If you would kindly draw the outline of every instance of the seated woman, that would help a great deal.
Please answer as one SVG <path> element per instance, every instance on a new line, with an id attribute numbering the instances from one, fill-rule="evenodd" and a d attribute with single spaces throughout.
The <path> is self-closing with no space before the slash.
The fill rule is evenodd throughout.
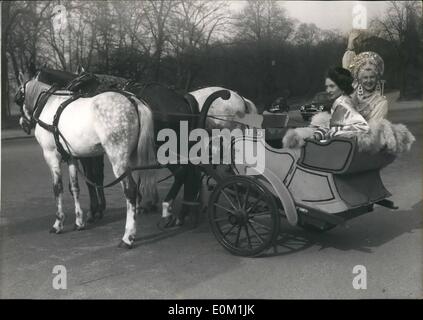
<path id="1" fill-rule="evenodd" d="M 336 68 L 329 71 L 326 81 L 326 91 L 335 99 L 331 111 L 331 115 L 327 112 L 321 112 L 313 116 L 309 127 L 290 129 L 286 132 L 282 142 L 284 148 L 301 148 L 305 143 L 305 138 L 313 138 L 319 140 L 328 139 L 339 136 L 349 137 L 353 136 L 357 138 L 357 142 L 359 151 L 375 153 L 384 150 L 389 153 L 394 154 L 400 154 L 404 152 L 409 151 L 415 139 L 412 133 L 402 124 L 393 124 L 384 118 L 384 113 L 376 113 L 380 116 L 375 119 L 370 118 L 369 122 L 366 121 L 364 116 L 357 111 L 355 107 L 354 100 L 349 95 L 353 91 L 351 83 L 351 75 L 348 70 L 341 68 Z"/>
<path id="2" fill-rule="evenodd" d="M 369 131 L 369 127 L 366 121 L 361 114 L 354 109 L 350 95 L 354 90 L 352 86 L 353 79 L 350 72 L 346 69 L 339 67 L 329 69 L 325 83 L 326 91 L 334 102 L 331 111 L 331 115 L 329 123 L 329 127 L 320 125 L 314 133 L 313 137 L 318 140 L 322 140 L 329 139 L 336 136 L 351 136 L 357 133 L 365 133 Z"/>
<path id="3" fill-rule="evenodd" d="M 355 109 L 369 122 L 367 123 L 380 121 L 386 119 L 388 111 L 388 102 L 386 98 L 383 94 L 383 83 L 382 78 L 384 71 L 384 62 L 380 55 L 375 52 L 370 51 L 362 52 L 358 54 L 355 52 L 357 45 L 367 37 L 366 33 L 353 29 L 349 36 L 348 45 L 347 49 L 343 57 L 342 62 L 343 67 L 349 70 L 354 78 L 353 86 L 355 89 L 354 93 L 351 95 Z"/>

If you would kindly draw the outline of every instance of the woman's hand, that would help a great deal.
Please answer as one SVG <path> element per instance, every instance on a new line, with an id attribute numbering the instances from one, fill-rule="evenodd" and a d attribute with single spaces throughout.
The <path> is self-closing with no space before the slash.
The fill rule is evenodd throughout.
<path id="1" fill-rule="evenodd" d="M 346 49 L 353 51 L 354 49 L 354 42 L 361 34 L 360 30 L 353 29 L 349 35 L 348 42 L 348 48 Z"/>

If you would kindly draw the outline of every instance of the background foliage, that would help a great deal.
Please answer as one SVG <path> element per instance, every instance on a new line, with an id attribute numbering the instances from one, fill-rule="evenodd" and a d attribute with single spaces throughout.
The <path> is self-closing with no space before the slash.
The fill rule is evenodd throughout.
<path id="1" fill-rule="evenodd" d="M 347 43 L 347 35 L 335 30 L 321 30 L 316 25 L 303 23 L 290 17 L 279 2 L 250 0 L 240 13 L 231 12 L 227 1 L 180 0 L 108 1 L 2 1 L 2 90 L 2 120 L 11 115 L 11 108 L 16 108 L 10 98 L 15 93 L 19 71 L 34 73 L 34 65 L 40 67 L 45 66 L 75 72 L 79 64 L 91 72 L 115 75 L 142 81 L 159 81 L 182 91 L 189 91 L 201 86 L 218 85 L 234 89 L 260 105 L 268 105 L 277 97 L 289 91 L 290 98 L 310 96 L 323 89 L 324 75 L 329 66 L 340 65 Z M 420 1 L 392 1 L 384 15 L 371 21 L 369 31 L 356 43 L 358 51 L 373 50 L 379 53 L 385 61 L 387 89 L 400 89 L 402 99 L 412 99 L 421 96 L 422 80 L 422 7 Z"/>

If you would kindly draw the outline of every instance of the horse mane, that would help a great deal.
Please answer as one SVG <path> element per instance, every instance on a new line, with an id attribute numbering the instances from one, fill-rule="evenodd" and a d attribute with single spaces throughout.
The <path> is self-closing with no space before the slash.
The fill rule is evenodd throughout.
<path id="1" fill-rule="evenodd" d="M 130 80 L 125 84 L 124 89 L 130 91 L 130 89 L 143 89 L 154 86 L 161 87 L 171 91 L 175 93 L 176 94 L 180 95 L 182 93 L 180 93 L 175 89 L 174 88 L 164 84 L 157 82 L 153 81 L 149 82 L 138 82 Z"/>
<path id="2" fill-rule="evenodd" d="M 65 71 L 51 69 L 49 68 L 42 68 L 37 77 L 39 81 L 45 84 L 51 85 L 56 84 L 60 87 L 64 87 L 65 86 L 71 81 L 78 77 L 78 75 Z"/>
<path id="3" fill-rule="evenodd" d="M 25 89 L 25 99 L 24 101 L 26 108 L 32 111 L 33 110 L 40 95 L 43 91 L 46 91 L 51 88 L 51 85 L 45 83 L 38 80 L 33 79 L 27 82 Z"/>
<path id="4" fill-rule="evenodd" d="M 127 82 L 129 80 L 127 79 L 122 77 L 110 75 L 104 74 L 99 74 L 95 73 L 94 75 L 98 78 L 101 83 L 109 83 L 113 82 L 113 84 L 122 84 Z"/>

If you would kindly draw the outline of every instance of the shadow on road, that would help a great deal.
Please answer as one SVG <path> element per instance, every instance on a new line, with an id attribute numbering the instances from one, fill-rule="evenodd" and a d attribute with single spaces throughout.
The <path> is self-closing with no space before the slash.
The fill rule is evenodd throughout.
<path id="1" fill-rule="evenodd" d="M 47 215 L 34 217 L 18 222 L 0 226 L 0 231 L 5 233 L 10 237 L 39 232 L 48 232 L 52 226 L 55 220 L 54 211 L 52 213 Z M 94 229 L 98 227 L 107 225 L 125 219 L 125 208 L 110 208 L 112 209 L 107 209 L 102 219 L 96 221 L 86 226 L 86 230 Z M 65 228 L 62 233 L 64 234 L 72 231 L 74 223 L 75 215 L 68 210 L 66 210 Z M 32 215 L 30 213 L 31 208 L 26 207 L 19 210 L 20 214 L 24 217 Z M 51 211 L 51 207 L 46 207 L 46 212 Z"/>
<path id="2" fill-rule="evenodd" d="M 372 253 L 372 248 L 376 248 L 406 233 L 411 233 L 423 227 L 423 201 L 419 201 L 409 210 L 392 211 L 381 207 L 376 208 L 374 212 L 361 216 L 354 221 L 349 228 L 339 227 L 324 233 L 317 233 L 290 226 L 286 221 L 282 222 L 280 233 L 274 246 L 258 257 L 283 256 L 293 254 L 317 246 L 322 250 L 330 248 L 345 251 L 350 249 L 367 253 Z M 160 215 L 140 215 L 141 220 L 139 234 L 143 235 L 136 238 L 134 249 L 185 233 L 190 232 L 190 237 L 196 237 L 197 233 L 211 232 L 205 217 L 201 217 L 199 225 L 195 228 L 189 225 L 169 230 L 159 230 L 156 224 L 160 220 Z M 50 214 L 27 219 L 1 226 L 0 231 L 9 238 L 39 232 L 48 232 L 54 221 L 54 215 Z M 125 207 L 120 208 L 110 208 L 106 210 L 103 218 L 87 225 L 86 232 L 91 232 L 98 228 L 107 226 L 117 232 L 112 224 L 125 219 Z M 74 215 L 68 212 L 63 234 L 72 232 Z M 21 208 L 20 213 L 23 217 L 31 215 L 28 208 Z M 39 200 L 40 204 L 46 200 Z M 46 206 L 46 210 L 52 209 Z"/>
<path id="3" fill-rule="evenodd" d="M 265 253 L 259 257 L 283 256 L 299 252 L 307 249 L 313 246 L 320 246 L 319 251 L 330 248 L 344 251 L 349 250 L 354 250 L 367 253 L 371 253 L 373 248 L 379 247 L 406 233 L 413 233 L 415 230 L 423 228 L 423 200 L 413 206 L 411 210 L 395 211 L 390 211 L 387 209 L 381 208 L 372 213 L 362 217 L 361 221 L 357 221 L 353 228 L 345 228 L 339 227 L 325 233 L 310 232 L 286 225 L 282 225 L 280 233 L 274 246 Z"/>

